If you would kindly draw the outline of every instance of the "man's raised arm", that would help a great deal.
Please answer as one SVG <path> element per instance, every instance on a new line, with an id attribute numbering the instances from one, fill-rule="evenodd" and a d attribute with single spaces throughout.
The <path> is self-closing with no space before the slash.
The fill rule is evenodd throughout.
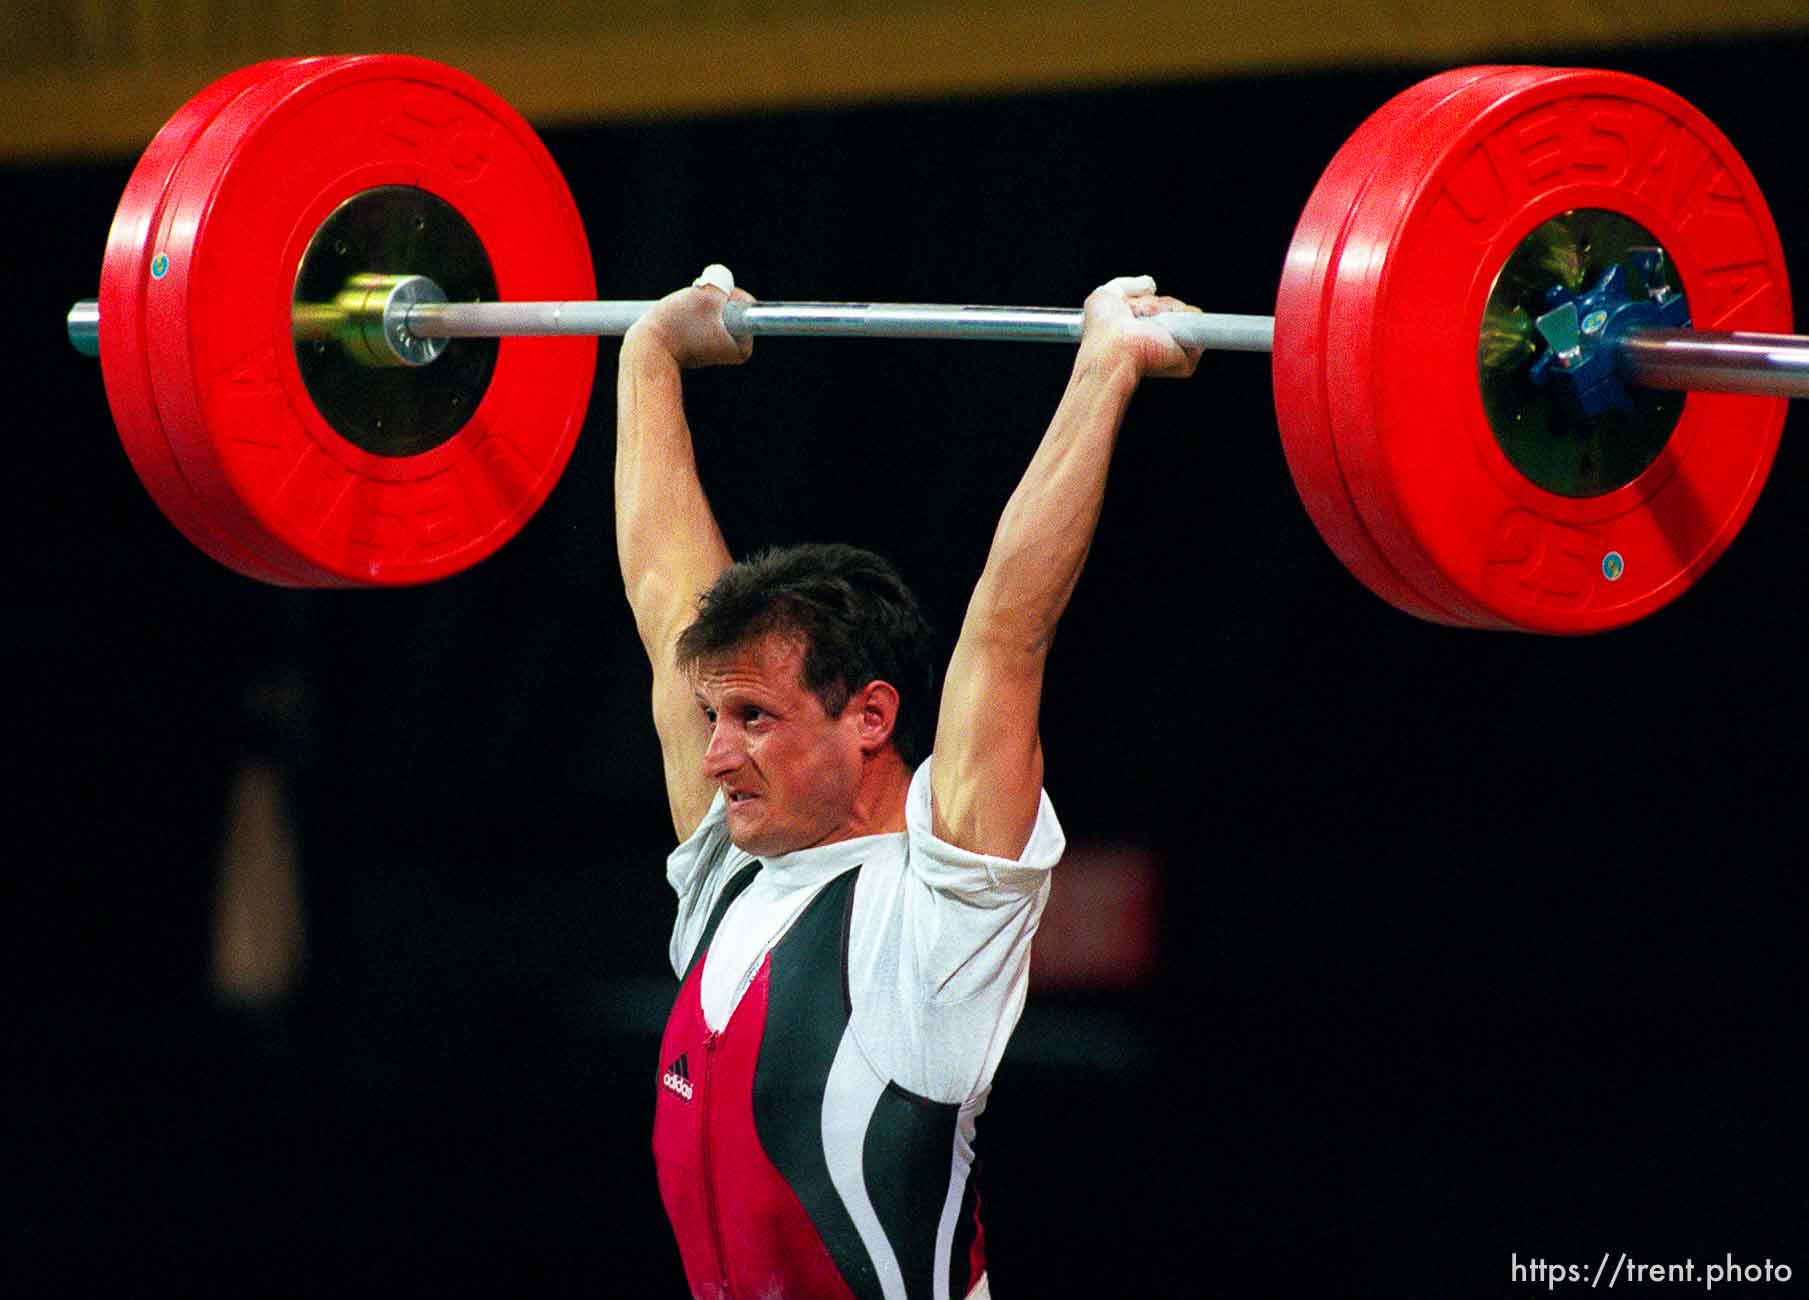
<path id="1" fill-rule="evenodd" d="M 1146 317 L 1161 311 L 1190 310 L 1184 303 L 1156 296 L 1152 279 L 1137 277 L 1114 280 L 1088 296 L 1083 336 L 1072 376 L 1046 434 L 1000 518 L 986 563 L 971 599 L 947 674 L 936 732 L 932 770 L 933 830 L 940 838 L 968 850 L 1012 858 L 1021 854 L 1035 821 L 1044 777 L 1038 718 L 1044 669 L 1056 626 L 1080 576 L 1098 520 L 1113 446 L 1131 396 L 1145 375 L 1190 376 L 1199 359 Z"/>
<path id="2" fill-rule="evenodd" d="M 653 675 L 652 705 L 675 832 L 682 841 L 698 826 L 709 806 L 713 788 L 701 770 L 709 731 L 694 701 L 689 681 L 673 666 L 674 642 L 696 613 L 696 600 L 729 565 L 731 558 L 700 483 L 682 400 L 681 370 L 746 360 L 752 340 L 735 341 L 722 326 L 723 291 L 700 285 L 669 295 L 626 333 L 619 354 L 617 390 L 617 450 L 614 486 L 617 548 L 627 596 Z M 744 291 L 733 290 L 736 300 L 752 301 Z"/>

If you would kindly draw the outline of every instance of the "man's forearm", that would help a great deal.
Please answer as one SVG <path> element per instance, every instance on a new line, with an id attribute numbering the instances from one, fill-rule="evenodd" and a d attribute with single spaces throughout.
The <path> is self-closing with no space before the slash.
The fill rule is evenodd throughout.
<path id="1" fill-rule="evenodd" d="M 683 407 L 681 373 L 677 362 L 668 354 L 631 336 L 621 350 L 618 369 L 615 498 L 617 549 L 627 597 L 648 654 L 658 666 L 696 599 L 731 561 L 702 488 Z"/>
<path id="2" fill-rule="evenodd" d="M 1081 574 L 1099 518 L 1111 456 L 1130 398 L 1137 386 L 1137 374 L 1129 367 L 1103 362 L 1076 366 L 1043 440 L 1003 512 L 969 611 L 969 629 L 1007 640 L 1030 654 L 1044 654 Z"/>

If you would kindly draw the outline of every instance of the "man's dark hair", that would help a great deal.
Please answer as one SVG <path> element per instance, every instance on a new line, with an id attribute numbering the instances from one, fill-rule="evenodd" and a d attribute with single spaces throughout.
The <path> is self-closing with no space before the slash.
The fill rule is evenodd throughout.
<path id="1" fill-rule="evenodd" d="M 817 697 L 830 717 L 839 717 L 854 691 L 879 678 L 893 685 L 901 698 L 892 740 L 906 766 L 915 767 L 927 753 L 932 731 L 934 672 L 931 631 L 914 596 L 889 561 L 867 550 L 842 544 L 805 544 L 765 550 L 730 567 L 700 599 L 698 616 L 677 641 L 677 665 L 690 672 L 704 660 L 746 646 L 769 632 L 797 638 L 803 646 L 802 685 Z"/>

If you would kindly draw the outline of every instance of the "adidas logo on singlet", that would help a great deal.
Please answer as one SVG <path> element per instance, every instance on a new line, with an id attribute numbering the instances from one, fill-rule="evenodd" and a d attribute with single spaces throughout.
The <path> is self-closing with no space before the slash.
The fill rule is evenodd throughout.
<path id="1" fill-rule="evenodd" d="M 662 1077 L 662 1085 L 688 1102 L 692 1100 L 694 1091 L 689 1075 L 686 1055 L 682 1053 L 669 1067 Z"/>

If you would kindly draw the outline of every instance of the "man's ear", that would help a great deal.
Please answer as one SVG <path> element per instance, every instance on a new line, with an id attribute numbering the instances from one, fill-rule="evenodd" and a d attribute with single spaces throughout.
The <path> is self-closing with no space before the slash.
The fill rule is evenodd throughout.
<path id="1" fill-rule="evenodd" d="M 857 711 L 855 717 L 860 747 L 864 753 L 876 753 L 891 740 L 897 721 L 900 701 L 898 691 L 889 683 L 880 679 L 875 679 L 856 691 L 850 700 L 850 706 Z"/>

